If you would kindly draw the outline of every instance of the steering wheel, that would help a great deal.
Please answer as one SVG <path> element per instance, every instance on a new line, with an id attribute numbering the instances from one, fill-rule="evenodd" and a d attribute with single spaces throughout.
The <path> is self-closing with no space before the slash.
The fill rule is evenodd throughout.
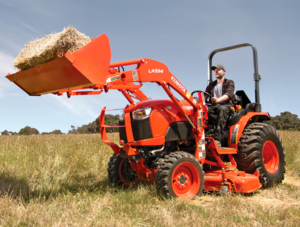
<path id="1" fill-rule="evenodd" d="M 209 93 L 201 91 L 202 90 L 196 90 L 191 93 L 192 97 L 193 95 L 193 94 L 197 92 L 201 92 L 205 94 L 206 95 L 208 95 L 211 99 L 211 95 Z"/>
<path id="2" fill-rule="evenodd" d="M 206 95 L 210 97 L 208 98 L 211 98 L 211 95 L 209 93 L 201 91 L 202 90 L 196 90 L 192 92 L 191 95 L 193 96 L 194 93 L 198 92 L 202 92 Z M 211 106 L 211 103 L 206 102 L 207 107 L 208 106 Z M 205 99 L 205 101 L 206 101 L 206 100 Z"/>

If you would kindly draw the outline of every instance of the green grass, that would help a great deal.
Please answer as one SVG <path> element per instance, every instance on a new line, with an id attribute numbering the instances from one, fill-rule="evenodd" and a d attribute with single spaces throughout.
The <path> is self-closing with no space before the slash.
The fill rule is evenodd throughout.
<path id="1" fill-rule="evenodd" d="M 292 171 L 294 175 L 300 177 L 300 132 L 298 131 L 279 131 L 279 133 L 283 141 L 284 146 L 286 155 L 287 169 Z"/>
<path id="2" fill-rule="evenodd" d="M 300 155 L 299 144 L 300 132 L 282 132 L 280 134 L 283 140 L 285 148 L 288 173 L 285 181 L 279 186 L 266 190 L 260 190 L 251 196 L 236 195 L 228 196 L 220 196 L 213 194 L 206 194 L 191 201 L 187 201 L 179 199 L 161 199 L 157 196 L 154 184 L 142 184 L 128 188 L 116 188 L 109 185 L 106 167 L 113 150 L 101 142 L 100 135 L 54 135 L 32 136 L 0 136 L 0 226 L 7 226 L 297 226 L 300 221 L 300 194 L 299 159 Z M 113 141 L 118 142 L 118 134 L 109 134 L 109 138 Z"/>

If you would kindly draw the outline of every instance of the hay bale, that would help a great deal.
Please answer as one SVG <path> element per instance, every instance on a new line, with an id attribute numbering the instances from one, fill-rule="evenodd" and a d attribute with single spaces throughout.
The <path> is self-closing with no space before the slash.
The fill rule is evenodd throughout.
<path id="1" fill-rule="evenodd" d="M 91 41 L 89 37 L 77 31 L 74 27 L 63 28 L 65 29 L 61 32 L 57 33 L 48 35 L 43 38 L 32 41 L 25 45 L 24 49 L 20 53 L 17 57 L 14 62 L 15 67 L 20 68 L 18 69 L 24 70 L 55 59 L 62 57 L 68 51 L 73 53 Z"/>

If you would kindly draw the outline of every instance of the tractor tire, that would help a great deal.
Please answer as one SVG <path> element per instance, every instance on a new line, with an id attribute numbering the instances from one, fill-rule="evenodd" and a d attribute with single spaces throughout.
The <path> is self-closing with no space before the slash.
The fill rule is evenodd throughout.
<path id="1" fill-rule="evenodd" d="M 120 158 L 122 157 L 118 154 L 113 154 L 113 156 L 111 157 L 109 162 L 107 172 L 108 170 L 108 176 L 110 183 L 114 184 L 116 186 L 124 186 L 122 185 L 128 186 L 136 181 L 137 177 L 135 172 L 132 169 L 129 160 L 125 158 Z"/>
<path id="2" fill-rule="evenodd" d="M 201 165 L 197 159 L 192 155 L 185 152 L 179 151 L 171 153 L 163 158 L 160 158 L 157 163 L 156 184 L 158 194 L 164 197 L 176 197 L 186 199 L 191 199 L 202 194 L 204 187 L 204 173 Z"/>
<path id="3" fill-rule="evenodd" d="M 260 181 L 262 184 L 263 188 L 268 188 L 280 183 L 281 183 L 284 178 L 285 168 L 286 163 L 284 149 L 281 138 L 275 128 L 268 124 L 262 123 L 252 123 L 246 127 L 244 131 L 238 144 L 238 154 L 236 155 L 237 167 L 238 169 L 252 174 L 258 170 L 260 173 Z"/>

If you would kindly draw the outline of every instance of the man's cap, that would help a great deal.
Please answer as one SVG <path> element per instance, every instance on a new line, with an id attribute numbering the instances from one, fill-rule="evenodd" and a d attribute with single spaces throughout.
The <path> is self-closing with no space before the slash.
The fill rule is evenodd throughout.
<path id="1" fill-rule="evenodd" d="M 220 64 L 216 64 L 215 66 L 212 66 L 211 70 L 213 70 L 217 68 L 218 69 L 223 69 L 225 72 L 225 67 L 224 66 Z"/>

